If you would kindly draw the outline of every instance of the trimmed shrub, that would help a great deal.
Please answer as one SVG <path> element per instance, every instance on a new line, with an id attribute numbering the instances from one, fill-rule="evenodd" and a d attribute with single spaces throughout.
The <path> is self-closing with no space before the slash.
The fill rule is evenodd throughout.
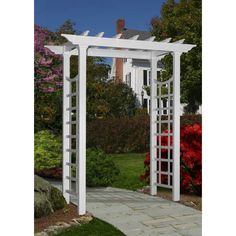
<path id="1" fill-rule="evenodd" d="M 62 144 L 60 138 L 59 138 L 49 131 L 47 130 L 42 130 L 44 131 L 40 131 L 35 134 L 34 152 L 35 160 L 35 169 L 37 170 L 48 169 L 56 167 L 60 167 L 62 162 Z"/>
<path id="2" fill-rule="evenodd" d="M 105 153 L 100 150 L 92 149 L 87 149 L 87 153 L 86 164 L 87 165 L 86 170 L 87 170 L 86 177 L 87 186 L 91 187 L 98 186 L 108 186 L 112 184 L 116 179 L 120 172 L 118 168 L 113 161 L 111 157 L 106 155 Z"/>
<path id="3" fill-rule="evenodd" d="M 202 141 L 201 143 L 202 137 L 202 128 L 200 124 L 196 124 L 192 125 L 187 125 L 181 128 L 181 132 L 180 133 L 181 137 L 180 144 L 180 156 L 181 164 L 180 168 L 181 180 L 181 192 L 186 193 L 192 193 L 196 194 L 201 195 L 202 191 Z M 139 178 L 148 184 L 150 180 L 150 153 L 148 152 L 144 161 L 144 165 L 145 171 Z M 161 149 L 161 159 L 168 159 L 168 149 Z M 168 142 L 168 138 L 165 136 L 161 136 L 161 146 L 167 146 Z M 161 171 L 168 171 L 167 162 L 161 162 Z M 167 184 L 167 176 L 161 175 L 161 183 Z M 157 159 L 159 156 L 159 151 L 157 148 Z M 157 163 L 157 170 L 159 167 Z M 169 141 L 172 142 L 172 139 Z"/>
<path id="4" fill-rule="evenodd" d="M 88 122 L 87 127 L 87 147 L 91 148 L 95 147 L 103 150 L 107 153 L 115 153 L 138 152 L 146 152 L 149 148 L 150 121 L 149 115 L 139 115 L 139 116 L 119 118 L 113 118 L 99 119 L 92 121 Z M 188 124 L 201 123 L 201 115 L 185 115 L 181 117 L 181 126 Z"/>

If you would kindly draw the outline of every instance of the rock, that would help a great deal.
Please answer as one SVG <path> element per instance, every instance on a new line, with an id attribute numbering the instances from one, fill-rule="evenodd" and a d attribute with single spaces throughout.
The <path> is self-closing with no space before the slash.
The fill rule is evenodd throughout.
<path id="1" fill-rule="evenodd" d="M 48 236 L 48 234 L 47 233 L 43 231 L 44 232 L 35 233 L 34 236 Z"/>
<path id="2" fill-rule="evenodd" d="M 34 212 L 35 218 L 40 218 L 38 217 L 46 216 L 52 213 L 53 211 L 53 209 L 50 202 L 47 198 L 45 194 L 42 194 L 38 192 L 35 192 L 34 201 Z"/>
<path id="3" fill-rule="evenodd" d="M 40 177 L 36 175 L 34 177 L 34 190 L 35 192 L 44 193 L 47 197 L 48 198 L 50 197 L 51 187 L 52 187 L 49 182 Z"/>
<path id="4" fill-rule="evenodd" d="M 54 230 L 50 229 L 45 229 L 44 232 L 47 233 L 48 236 L 53 236 L 55 234 Z"/>
<path id="5" fill-rule="evenodd" d="M 72 221 L 68 223 L 71 225 L 69 226 L 77 226 L 78 224 L 78 222 Z"/>
<path id="6" fill-rule="evenodd" d="M 61 192 L 61 191 L 54 187 L 51 188 L 51 193 L 50 200 L 52 204 L 53 209 L 54 211 L 57 210 L 64 208 L 66 205 L 67 204 Z"/>
<path id="7" fill-rule="evenodd" d="M 56 225 L 61 226 L 65 228 L 71 227 L 70 226 L 68 223 L 64 222 L 57 222 Z"/>
<path id="8" fill-rule="evenodd" d="M 76 219 L 78 223 L 79 222 L 81 224 L 87 224 L 88 223 L 93 219 L 92 216 L 81 216 L 80 218 Z"/>
<path id="9" fill-rule="evenodd" d="M 46 216 L 52 213 L 56 210 L 62 209 L 66 206 L 66 202 L 62 194 L 58 189 L 54 187 L 47 181 L 40 177 L 35 175 L 35 184 L 34 189 L 35 197 L 34 201 L 35 209 L 35 218 L 40 218 L 38 217 Z"/>

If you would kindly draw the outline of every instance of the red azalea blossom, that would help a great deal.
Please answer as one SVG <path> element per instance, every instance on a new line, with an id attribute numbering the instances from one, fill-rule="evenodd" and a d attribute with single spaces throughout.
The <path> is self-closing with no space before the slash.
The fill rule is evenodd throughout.
<path id="1" fill-rule="evenodd" d="M 195 124 L 193 125 L 188 125 L 181 127 L 180 134 L 180 150 L 181 168 L 180 172 L 181 178 L 181 192 L 193 193 L 201 195 L 202 183 L 202 141 L 201 143 L 202 137 L 202 126 L 199 124 Z M 150 168 L 150 153 L 148 152 L 144 161 L 145 170 L 144 174 L 140 176 L 140 179 L 144 181 L 149 182 Z M 161 142 L 162 146 L 168 146 L 168 136 L 161 136 Z M 164 159 L 168 157 L 168 149 L 161 149 L 161 157 Z M 161 166 L 162 171 L 168 171 L 168 164 L 162 161 Z M 168 180 L 166 175 L 161 175 L 161 183 L 167 183 Z M 159 137 L 157 137 L 157 142 L 159 145 Z M 157 158 L 159 155 L 159 150 L 157 150 Z M 172 144 L 172 137 L 169 142 Z M 168 131 L 164 131 L 165 134 Z M 157 165 L 157 170 L 159 167 Z"/>

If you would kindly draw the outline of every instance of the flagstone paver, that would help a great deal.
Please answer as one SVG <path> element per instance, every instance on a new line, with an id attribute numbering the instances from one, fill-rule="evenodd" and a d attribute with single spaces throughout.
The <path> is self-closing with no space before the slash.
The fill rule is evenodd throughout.
<path id="1" fill-rule="evenodd" d="M 129 236 L 186 236 L 201 236 L 201 220 L 202 216 L 200 211 L 194 209 L 180 204 L 157 197 L 155 197 L 133 191 L 108 187 L 109 188 L 87 188 L 87 211 L 91 212 L 94 216 L 99 218 L 115 226 L 125 234 Z M 53 182 L 54 185 L 61 189 L 61 183 Z M 76 199 L 72 198 L 72 202 L 76 204 Z"/>

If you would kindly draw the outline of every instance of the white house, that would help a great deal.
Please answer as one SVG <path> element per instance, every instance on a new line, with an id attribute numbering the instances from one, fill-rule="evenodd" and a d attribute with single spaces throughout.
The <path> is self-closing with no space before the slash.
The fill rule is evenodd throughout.
<path id="1" fill-rule="evenodd" d="M 108 75 L 109 79 L 111 79 L 126 83 L 128 85 L 132 88 L 137 97 L 138 102 L 137 106 L 147 108 L 149 114 L 150 101 L 150 97 L 148 96 L 144 87 L 150 85 L 150 66 L 149 61 L 145 60 L 135 59 L 127 59 L 117 58 L 112 60 L 111 70 Z M 150 32 L 143 31 L 130 29 L 125 28 L 125 23 L 124 19 L 118 19 L 116 23 L 116 34 L 122 34 L 121 38 L 127 39 L 132 38 L 139 40 L 144 40 L 149 38 L 152 36 Z M 161 72 L 164 68 L 163 64 L 159 61 L 157 65 L 158 70 Z M 181 104 L 181 108 L 180 115 L 184 114 L 184 107 L 187 104 Z M 201 105 L 197 113 L 201 113 Z M 167 103 L 162 105 L 164 107 L 168 105 Z"/>

